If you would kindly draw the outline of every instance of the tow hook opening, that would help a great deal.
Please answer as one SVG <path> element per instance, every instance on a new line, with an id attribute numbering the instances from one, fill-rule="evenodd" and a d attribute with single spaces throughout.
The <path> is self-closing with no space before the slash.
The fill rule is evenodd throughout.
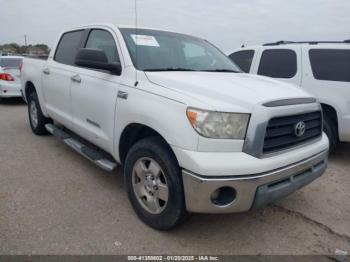
<path id="1" fill-rule="evenodd" d="M 211 202 L 215 205 L 221 207 L 223 207 L 232 204 L 236 198 L 236 194 L 237 194 L 235 189 L 231 187 L 223 187 L 216 189 L 211 195 Z"/>

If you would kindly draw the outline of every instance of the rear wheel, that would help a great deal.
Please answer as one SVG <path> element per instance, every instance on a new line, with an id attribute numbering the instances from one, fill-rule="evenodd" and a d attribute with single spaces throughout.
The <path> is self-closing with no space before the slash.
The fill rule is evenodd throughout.
<path id="1" fill-rule="evenodd" d="M 333 152 L 337 145 L 338 141 L 337 128 L 334 122 L 326 115 L 324 115 L 324 131 L 328 137 L 330 145 L 330 152 Z"/>
<path id="2" fill-rule="evenodd" d="M 184 220 L 186 214 L 184 196 L 182 183 L 181 172 L 176 160 L 172 153 L 165 143 L 159 138 L 153 137 L 144 139 L 138 142 L 130 149 L 125 162 L 125 177 L 129 198 L 134 209 L 141 220 L 146 224 L 158 230 L 168 230 L 174 227 Z"/>
<path id="3" fill-rule="evenodd" d="M 28 112 L 30 125 L 33 132 L 37 135 L 43 135 L 48 134 L 47 129 L 46 131 L 45 125 L 50 122 L 50 119 L 46 118 L 42 113 L 38 98 L 36 93 L 34 92 L 29 95 L 28 100 Z"/>

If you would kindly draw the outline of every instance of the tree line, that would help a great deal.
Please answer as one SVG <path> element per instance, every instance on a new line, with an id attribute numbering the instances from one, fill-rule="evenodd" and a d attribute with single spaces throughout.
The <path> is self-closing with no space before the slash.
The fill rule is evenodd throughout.
<path id="1" fill-rule="evenodd" d="M 26 45 L 20 45 L 16 43 L 8 43 L 10 44 L 6 44 L 0 45 L 0 51 L 13 53 L 18 54 L 40 53 L 44 54 L 48 54 L 50 50 L 48 46 L 45 44 L 40 44 L 30 45 L 24 46 Z"/>

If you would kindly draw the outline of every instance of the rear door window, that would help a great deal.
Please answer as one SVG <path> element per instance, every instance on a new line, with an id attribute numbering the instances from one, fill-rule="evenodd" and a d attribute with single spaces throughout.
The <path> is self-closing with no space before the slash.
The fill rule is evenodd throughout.
<path id="1" fill-rule="evenodd" d="M 294 77 L 297 73 L 297 55 L 295 51 L 288 49 L 271 49 L 265 50 L 262 54 L 258 71 L 259 75 L 267 76 L 275 78 L 282 78 L 289 79 Z"/>
<path id="2" fill-rule="evenodd" d="M 253 50 L 242 50 L 244 51 L 239 51 L 234 53 L 229 56 L 232 61 L 241 68 L 243 72 L 249 73 L 252 63 L 254 56 L 255 51 Z"/>
<path id="3" fill-rule="evenodd" d="M 336 49 L 310 49 L 309 54 L 310 60 L 313 73 L 315 79 L 320 80 L 333 81 L 350 82 L 350 50 Z"/>
<path id="4" fill-rule="evenodd" d="M 84 33 L 84 30 L 80 30 L 78 31 L 74 31 L 66 33 L 63 35 L 58 45 L 55 55 L 54 60 L 60 63 L 66 64 L 69 65 L 74 65 L 75 59 L 78 51 L 81 46 Z"/>

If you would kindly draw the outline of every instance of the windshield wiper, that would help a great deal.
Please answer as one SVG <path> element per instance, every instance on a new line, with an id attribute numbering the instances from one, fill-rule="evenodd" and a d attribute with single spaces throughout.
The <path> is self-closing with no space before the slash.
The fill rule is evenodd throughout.
<path id="1" fill-rule="evenodd" d="M 167 71 L 199 71 L 197 70 L 185 68 L 156 68 L 154 69 L 145 69 L 144 71 L 152 72 Z"/>
<path id="2" fill-rule="evenodd" d="M 228 69 L 214 69 L 212 70 L 204 70 L 202 71 L 209 72 L 221 72 L 236 73 L 242 73 L 239 71 Z"/>
<path id="3" fill-rule="evenodd" d="M 186 68 L 156 68 L 154 69 L 145 69 L 144 71 L 152 72 L 169 71 L 186 71 L 203 72 L 220 72 L 237 73 L 241 73 L 241 72 L 229 69 L 218 69 L 198 70 Z"/>

